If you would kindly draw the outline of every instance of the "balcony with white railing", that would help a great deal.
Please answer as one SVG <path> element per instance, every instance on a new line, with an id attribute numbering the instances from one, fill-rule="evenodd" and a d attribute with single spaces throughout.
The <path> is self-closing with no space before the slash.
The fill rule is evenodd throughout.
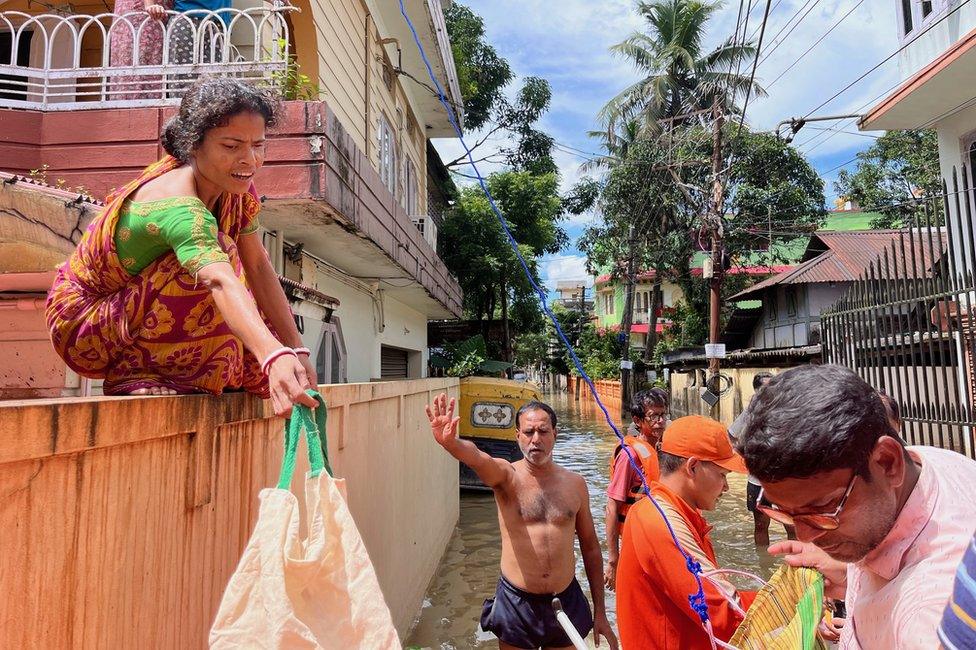
<path id="1" fill-rule="evenodd" d="M 52 111 L 105 108 L 147 107 L 177 104 L 184 90 L 200 76 L 230 76 L 271 88 L 282 86 L 289 69 L 287 13 L 296 8 L 277 5 L 243 9 L 224 9 L 217 12 L 194 10 L 180 13 L 168 10 L 163 20 L 154 20 L 145 12 L 64 15 L 55 13 L 33 15 L 18 11 L 0 12 L 0 108 L 16 108 Z"/>

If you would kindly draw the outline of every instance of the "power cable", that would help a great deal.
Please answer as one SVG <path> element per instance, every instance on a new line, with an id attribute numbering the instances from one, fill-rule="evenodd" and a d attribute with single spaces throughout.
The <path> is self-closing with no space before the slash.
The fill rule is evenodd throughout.
<path id="1" fill-rule="evenodd" d="M 959 4 L 937 20 L 933 22 L 922 31 L 871 68 L 823 102 L 808 112 L 804 117 L 808 117 L 828 104 L 859 82 L 886 63 L 915 42 L 918 38 L 927 33 L 960 10 L 960 9 L 968 4 L 971 0 L 962 0 Z"/>
<path id="2" fill-rule="evenodd" d="M 790 35 L 819 3 L 821 0 L 813 0 L 812 4 L 810 4 L 806 11 L 786 33 L 780 41 L 775 39 L 779 36 L 773 38 L 773 46 L 768 50 L 759 63 L 760 66 L 767 61 L 772 54 L 787 40 Z"/>
<path id="3" fill-rule="evenodd" d="M 780 79 L 803 59 L 831 33 L 862 4 L 865 0 L 859 0 L 847 13 L 831 26 L 825 33 L 821 35 L 819 39 L 810 46 L 773 80 L 765 86 L 767 91 Z"/>

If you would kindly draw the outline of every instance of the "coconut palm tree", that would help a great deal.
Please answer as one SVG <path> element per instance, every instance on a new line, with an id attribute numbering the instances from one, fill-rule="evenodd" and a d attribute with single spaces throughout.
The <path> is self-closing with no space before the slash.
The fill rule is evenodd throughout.
<path id="1" fill-rule="evenodd" d="M 637 119 L 643 126 L 658 130 L 659 120 L 710 107 L 716 97 L 727 115 L 739 113 L 735 103 L 749 91 L 754 96 L 765 96 L 765 91 L 750 78 L 751 63 L 757 52 L 752 42 L 738 43 L 733 36 L 710 52 L 703 49 L 706 25 L 720 7 L 720 3 L 703 0 L 653 0 L 639 2 L 638 9 L 647 22 L 647 30 L 636 32 L 622 42 L 612 47 L 611 51 L 633 63 L 643 77 L 621 92 L 604 106 L 598 116 L 614 130 L 613 125 L 625 120 Z"/>
<path id="2" fill-rule="evenodd" d="M 611 168 L 617 163 L 627 158 L 633 146 L 640 141 L 642 133 L 642 124 L 636 119 L 625 119 L 610 125 L 605 129 L 588 132 L 588 136 L 599 141 L 600 147 L 605 153 L 589 160 L 580 166 L 581 171 L 607 170 Z"/>

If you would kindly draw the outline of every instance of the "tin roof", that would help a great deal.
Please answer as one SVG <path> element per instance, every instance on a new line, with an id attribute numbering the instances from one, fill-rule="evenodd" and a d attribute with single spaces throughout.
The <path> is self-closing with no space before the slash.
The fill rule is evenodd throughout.
<path id="1" fill-rule="evenodd" d="M 891 268 L 883 274 L 903 278 L 917 275 L 925 277 L 937 258 L 933 255 L 941 256 L 946 239 L 945 231 L 937 228 L 933 237 L 933 251 L 929 251 L 927 231 L 891 230 L 819 232 L 811 238 L 801 264 L 792 269 L 764 280 L 733 296 L 733 301 L 756 296 L 764 290 L 775 285 L 841 282 L 852 282 L 866 274 L 873 263 L 878 263 L 887 253 L 891 255 L 893 246 L 899 252 L 903 246 L 917 261 L 917 269 Z"/>

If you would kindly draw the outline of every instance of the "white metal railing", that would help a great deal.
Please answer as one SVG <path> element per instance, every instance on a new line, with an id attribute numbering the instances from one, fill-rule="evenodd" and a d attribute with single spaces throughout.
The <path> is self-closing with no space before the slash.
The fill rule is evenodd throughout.
<path id="1" fill-rule="evenodd" d="M 57 110 L 168 105 L 177 103 L 184 90 L 200 76 L 231 76 L 267 86 L 279 86 L 287 74 L 289 33 L 285 17 L 294 7 L 277 5 L 246 9 L 196 10 L 180 13 L 168 10 L 164 21 L 152 20 L 146 12 L 88 15 L 28 14 L 17 11 L 0 12 L 0 35 L 10 34 L 0 41 L 0 107 Z"/>

